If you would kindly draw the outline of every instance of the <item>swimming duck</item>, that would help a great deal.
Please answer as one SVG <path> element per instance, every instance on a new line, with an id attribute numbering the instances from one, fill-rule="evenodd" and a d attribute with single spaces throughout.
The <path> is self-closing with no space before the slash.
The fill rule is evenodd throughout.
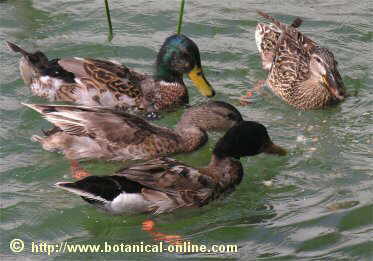
<path id="1" fill-rule="evenodd" d="M 123 112 L 119 112 L 108 108 L 67 105 L 47 105 L 25 104 L 27 106 L 39 112 L 56 127 L 49 131 L 45 132 L 45 137 L 33 136 L 33 140 L 41 143 L 44 149 L 50 151 L 61 151 L 69 159 L 75 160 L 84 159 L 129 160 L 148 159 L 178 153 L 195 151 L 207 141 L 207 130 L 224 130 L 228 129 L 238 122 L 242 121 L 242 117 L 239 111 L 233 106 L 227 103 L 219 101 L 212 101 L 201 105 L 189 108 L 184 112 L 175 129 L 171 129 L 155 125 L 137 116 Z"/>
<path id="2" fill-rule="evenodd" d="M 143 163 L 132 165 L 118 171 L 115 175 L 107 176 L 90 176 L 75 182 L 57 182 L 55 186 L 81 196 L 87 202 L 112 214 L 151 213 L 156 214 L 171 212 L 177 209 L 191 207 L 201 207 L 224 194 L 232 191 L 241 182 L 244 172 L 239 159 L 245 156 L 252 156 L 262 153 L 285 155 L 286 151 L 272 142 L 265 127 L 260 123 L 248 121 L 242 121 L 228 130 L 226 134 L 218 141 L 213 151 L 209 165 L 203 168 L 195 168 L 170 158 L 159 158 Z"/>
<path id="3" fill-rule="evenodd" d="M 302 21 L 296 19 L 291 26 L 287 26 L 267 14 L 262 12 L 257 13 L 272 22 L 270 25 L 258 24 L 255 35 L 258 49 L 261 54 L 263 68 L 269 71 L 266 82 L 273 92 L 287 103 L 301 110 L 317 109 L 342 101 L 345 97 L 345 88 L 341 77 L 337 67 L 337 63 L 332 52 L 326 48 L 318 46 L 316 42 L 307 37 L 297 30 Z"/>
<path id="4" fill-rule="evenodd" d="M 20 65 L 21 76 L 26 84 L 30 86 L 33 94 L 42 97 L 46 98 L 50 101 L 63 101 L 76 103 L 89 106 L 104 106 L 123 110 L 132 109 L 140 109 L 149 112 L 155 112 L 188 103 L 188 92 L 183 80 L 183 74 L 187 74 L 203 96 L 212 97 L 215 93 L 210 84 L 206 79 L 202 70 L 200 55 L 198 47 L 191 39 L 184 35 L 172 35 L 165 40 L 157 57 L 154 77 L 136 72 L 119 63 L 112 61 L 107 61 L 89 58 L 72 58 L 48 60 L 47 56 L 41 52 L 29 53 L 13 43 L 7 42 L 10 49 L 15 52 L 22 54 Z"/>

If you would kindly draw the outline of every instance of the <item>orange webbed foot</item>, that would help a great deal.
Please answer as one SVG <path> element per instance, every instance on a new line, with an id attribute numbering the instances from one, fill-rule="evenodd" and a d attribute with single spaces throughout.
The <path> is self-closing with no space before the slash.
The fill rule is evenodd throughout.
<path id="1" fill-rule="evenodd" d="M 142 230 L 145 231 L 151 231 L 153 230 L 155 226 L 155 222 L 151 220 L 145 220 L 142 224 Z"/>
<path id="2" fill-rule="evenodd" d="M 249 91 L 251 90 L 247 91 L 246 95 L 241 96 L 239 99 L 239 103 L 241 106 L 245 106 L 251 104 L 250 98 L 253 96 L 253 91 Z"/>
<path id="3" fill-rule="evenodd" d="M 72 176 L 73 178 L 78 180 L 82 179 L 91 175 L 91 174 L 84 169 L 79 165 L 78 161 L 74 160 L 71 160 L 71 170 Z"/>
<path id="4" fill-rule="evenodd" d="M 254 92 L 257 92 L 262 95 L 266 95 L 261 90 L 265 84 L 266 82 L 266 80 L 258 80 L 254 85 L 254 86 L 251 90 L 247 91 L 246 95 L 241 96 L 239 100 L 240 105 L 245 106 L 251 104 L 250 98 L 254 95 Z"/>
<path id="5" fill-rule="evenodd" d="M 262 89 L 266 82 L 266 80 L 258 80 L 255 84 L 253 88 L 254 91 L 258 92 Z"/>
<path id="6" fill-rule="evenodd" d="M 147 220 L 142 223 L 142 229 L 143 231 L 147 231 L 153 238 L 153 239 L 157 241 L 161 241 L 174 245 L 178 245 L 183 244 L 183 240 L 182 236 L 178 235 L 170 235 L 160 232 L 153 231 L 155 230 L 155 222 L 151 220 Z"/>

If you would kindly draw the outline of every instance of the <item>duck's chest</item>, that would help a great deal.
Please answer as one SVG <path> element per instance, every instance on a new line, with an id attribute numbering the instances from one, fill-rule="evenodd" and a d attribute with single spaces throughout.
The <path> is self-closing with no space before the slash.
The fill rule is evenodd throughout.
<path id="1" fill-rule="evenodd" d="M 153 90 L 152 101 L 156 110 L 158 111 L 163 110 L 171 109 L 188 103 L 189 101 L 188 93 L 187 89 L 184 84 L 180 83 L 170 83 L 161 81 L 155 85 L 155 87 Z"/>

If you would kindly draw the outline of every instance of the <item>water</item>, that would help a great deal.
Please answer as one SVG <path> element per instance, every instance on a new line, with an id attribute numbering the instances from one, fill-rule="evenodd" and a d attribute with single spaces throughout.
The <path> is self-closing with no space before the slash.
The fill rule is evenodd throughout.
<path id="1" fill-rule="evenodd" d="M 372 1 L 252 1 L 187 1 L 182 31 L 196 41 L 200 48 L 206 75 L 218 93 L 216 98 L 235 104 L 247 119 L 260 121 L 267 126 L 274 141 L 288 148 L 290 152 L 286 157 L 259 156 L 242 160 L 246 174 L 242 183 L 231 196 L 201 209 L 164 215 L 155 219 L 159 231 L 170 234 L 178 234 L 196 244 L 237 244 L 240 252 L 233 254 L 120 254 L 56 253 L 50 256 L 31 253 L 31 242 L 47 241 L 58 244 L 62 242 L 89 244 L 118 243 L 136 244 L 142 241 L 149 244 L 155 242 L 148 233 L 141 231 L 141 223 L 148 216 L 111 217 L 95 210 L 79 198 L 51 187 L 56 181 L 70 180 L 69 166 L 62 156 L 44 151 L 28 138 L 50 125 L 36 113 L 22 106 L 20 102 L 45 102 L 37 97 L 33 97 L 20 78 L 18 68 L 18 56 L 7 50 L 3 43 L 5 38 L 29 49 L 41 49 L 51 57 L 86 56 L 116 59 L 140 71 L 151 72 L 157 51 L 164 39 L 175 31 L 179 1 L 110 1 L 115 35 L 111 43 L 107 42 L 107 27 L 103 1 L 83 1 L 1 0 L 0 5 L 0 84 L 0 180 L 1 207 L 0 242 L 0 257 L 5 260 L 76 259 L 174 260 L 175 258 L 197 260 L 205 259 L 280 260 L 371 260 L 373 256 L 373 223 L 372 94 Z M 284 104 L 275 97 L 254 95 L 249 106 L 239 106 L 239 99 L 256 81 L 264 78 L 254 40 L 254 29 L 259 18 L 255 13 L 256 8 L 269 12 L 289 24 L 297 15 L 305 19 L 301 30 L 335 52 L 339 62 L 341 74 L 351 96 L 339 106 L 320 111 L 299 112 Z M 208 145 L 196 153 L 176 157 L 195 166 L 207 165 L 213 146 L 221 134 L 213 133 Z M 99 175 L 114 172 L 120 163 L 91 162 L 83 164 L 88 170 Z M 9 250 L 9 242 L 15 238 L 23 239 L 26 247 L 22 253 L 14 254 Z M 177 111 L 162 120 L 162 124 L 173 126 L 181 113 Z M 205 100 L 190 87 L 191 103 L 195 104 Z M 263 185 L 263 181 L 270 181 L 270 186 Z"/>

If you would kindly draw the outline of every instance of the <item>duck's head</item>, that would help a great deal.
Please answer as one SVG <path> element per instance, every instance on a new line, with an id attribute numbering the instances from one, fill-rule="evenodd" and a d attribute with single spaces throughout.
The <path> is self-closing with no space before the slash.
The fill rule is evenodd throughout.
<path id="1" fill-rule="evenodd" d="M 215 92 L 210 84 L 205 77 L 202 68 L 199 50 L 198 46 L 189 38 L 181 34 L 179 35 L 173 35 L 168 37 L 163 44 L 158 54 L 156 64 L 156 79 L 168 82 L 177 82 L 182 80 L 182 74 L 187 74 L 201 94 L 208 97 L 214 96 Z"/>
<path id="2" fill-rule="evenodd" d="M 226 130 L 230 128 L 243 120 L 241 114 L 235 107 L 228 103 L 221 101 L 210 101 L 203 104 L 189 108 L 184 112 L 177 126 L 178 129 L 181 130 L 191 126 L 197 127 L 205 131 L 212 130 L 217 131 Z"/>
<path id="3" fill-rule="evenodd" d="M 245 156 L 253 156 L 262 153 L 282 155 L 286 155 L 286 150 L 279 146 L 274 144 L 271 140 L 268 134 L 267 130 L 265 126 L 257 122 L 251 121 L 242 121 L 227 131 L 226 133 L 217 143 L 214 150 L 214 155 L 220 158 L 231 157 L 238 159 Z"/>
<path id="4" fill-rule="evenodd" d="M 320 47 L 316 47 L 313 51 L 310 58 L 310 69 L 312 76 L 316 78 L 320 83 L 321 85 L 327 89 L 335 100 L 342 100 L 346 97 L 345 91 L 345 87 L 339 72 L 337 68 L 337 62 L 334 57 L 333 53 L 326 48 Z"/>

